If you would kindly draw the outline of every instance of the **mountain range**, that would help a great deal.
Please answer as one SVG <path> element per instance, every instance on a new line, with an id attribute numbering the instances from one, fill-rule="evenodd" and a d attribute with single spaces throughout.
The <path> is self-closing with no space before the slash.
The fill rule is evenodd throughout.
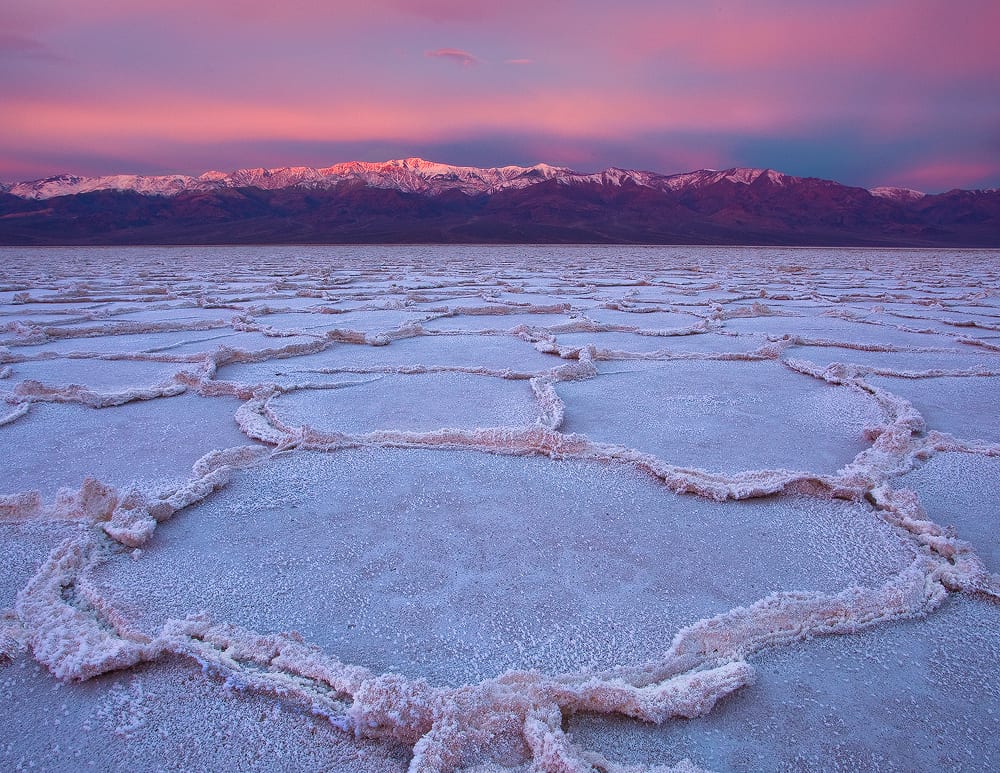
<path id="1" fill-rule="evenodd" d="M 701 170 L 671 175 L 616 168 L 587 174 L 545 164 L 488 168 L 456 166 L 410 158 L 379 163 L 347 162 L 323 168 L 295 167 L 244 169 L 229 173 L 210 171 L 199 176 L 167 175 L 61 176 L 0 186 L 0 244 L 429 243 L 599 243 L 1000 247 L 1000 190 L 954 191 L 933 195 L 896 187 L 858 188 L 816 178 L 801 178 L 766 169 Z"/>

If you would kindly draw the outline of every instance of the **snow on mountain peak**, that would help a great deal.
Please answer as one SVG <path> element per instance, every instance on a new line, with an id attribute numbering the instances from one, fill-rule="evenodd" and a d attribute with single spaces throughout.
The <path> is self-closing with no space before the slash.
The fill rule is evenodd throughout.
<path id="1" fill-rule="evenodd" d="M 579 173 L 567 168 L 540 163 L 527 167 L 513 165 L 485 168 L 444 164 L 416 156 L 379 162 L 356 161 L 337 163 L 325 168 L 304 167 L 248 168 L 230 172 L 208 171 L 196 177 L 181 175 L 120 175 L 85 177 L 67 174 L 5 186 L 0 189 L 22 198 L 39 199 L 104 190 L 130 191 L 148 195 L 173 196 L 186 191 L 209 191 L 227 188 L 252 187 L 272 190 L 296 187 L 323 189 L 350 183 L 411 193 L 430 194 L 457 191 L 470 195 L 492 194 L 505 189 L 519 189 L 552 180 L 564 185 L 591 184 L 620 187 L 631 184 L 665 192 L 700 189 L 720 184 L 782 186 L 802 179 L 768 169 L 736 167 L 723 170 L 705 169 L 670 175 L 613 167 L 594 173 Z M 922 193 L 903 188 L 878 187 L 870 189 L 871 195 L 898 201 L 912 201 L 922 197 Z"/>
<path id="2" fill-rule="evenodd" d="M 888 199 L 896 201 L 906 202 L 919 200 L 927 195 L 922 192 L 908 188 L 887 186 L 880 186 L 867 190 L 870 194 L 876 197 Z"/>
<path id="3" fill-rule="evenodd" d="M 46 199 L 58 196 L 106 190 L 123 191 L 130 191 L 148 195 L 173 195 L 199 186 L 198 178 L 181 175 L 150 176 L 144 175 L 114 175 L 94 177 L 83 177 L 65 174 L 44 179 L 16 184 L 10 187 L 10 193 L 28 199 Z"/>

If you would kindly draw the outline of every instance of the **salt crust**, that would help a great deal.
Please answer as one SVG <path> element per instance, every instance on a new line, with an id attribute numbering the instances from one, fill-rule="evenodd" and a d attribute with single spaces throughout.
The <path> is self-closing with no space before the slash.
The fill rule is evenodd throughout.
<path id="1" fill-rule="evenodd" d="M 271 452 L 257 445 L 212 452 L 198 461 L 188 482 L 171 492 L 153 494 L 134 489 L 122 493 L 89 478 L 77 492 L 62 490 L 47 508 L 34 491 L 5 497 L 1 507 L 8 518 L 47 517 L 87 519 L 103 529 L 59 544 L 16 600 L 17 638 L 27 642 L 36 658 L 61 679 L 80 680 L 169 655 L 189 656 L 233 687 L 266 693 L 301 703 L 339 727 L 362 736 L 387 737 L 413 745 L 412 771 L 452 769 L 478 756 L 501 736 L 520 736 L 534 765 L 544 770 L 587 770 L 594 762 L 561 731 L 562 713 L 580 711 L 616 713 L 651 722 L 706 714 L 719 698 L 753 681 L 753 670 L 745 659 L 757 650 L 818 635 L 849 633 L 892 620 L 923 615 L 940 605 L 949 590 L 1000 595 L 997 578 L 987 573 L 972 550 L 927 520 L 913 492 L 871 485 L 949 441 L 943 437 L 917 438 L 921 419 L 907 402 L 870 387 L 893 420 L 876 434 L 873 446 L 837 476 L 814 476 L 777 471 L 724 476 L 669 467 L 648 456 L 557 432 L 560 411 L 552 376 L 532 382 L 545 409 L 537 427 L 438 431 L 426 433 L 378 432 L 355 438 L 281 426 L 267 410 L 268 397 L 254 397 L 241 407 L 236 417 L 245 433 L 282 451 L 295 447 L 329 451 L 357 445 L 449 447 L 631 464 L 659 478 L 671 488 L 716 499 L 741 498 L 777 491 L 807 490 L 814 494 L 856 498 L 867 496 L 882 517 L 925 548 L 910 566 L 880 588 L 850 588 L 838 594 L 780 593 L 681 630 L 664 656 L 640 665 L 603 672 L 548 676 L 535 672 L 511 672 L 479 684 L 445 689 L 394 674 L 375 675 L 360 667 L 344 664 L 292 635 L 262 635 L 200 617 L 168 621 L 153 638 L 136 633 L 87 584 L 87 570 L 114 551 L 109 538 L 134 549 L 147 543 L 157 524 L 227 483 L 231 469 L 262 463 Z M 14 635 L 4 633 L 5 651 L 13 649 Z M 842 380 L 841 374 L 823 373 L 825 379 Z M 590 375 L 585 367 L 565 375 Z"/>
<path id="2" fill-rule="evenodd" d="M 779 359 L 793 346 L 835 346 L 876 351 L 878 345 L 789 336 L 775 338 L 749 353 L 635 352 L 557 346 L 552 333 L 524 326 L 510 333 L 565 361 L 530 377 L 541 415 L 534 428 L 502 427 L 424 432 L 381 431 L 352 436 L 283 425 L 268 407 L 282 387 L 213 380 L 219 365 L 320 352 L 332 342 L 381 346 L 403 338 L 428 334 L 417 324 L 374 335 L 336 328 L 309 342 L 252 352 L 219 346 L 207 358 L 136 352 L 135 359 L 202 363 L 201 373 L 179 372 L 172 383 L 103 395 L 79 386 L 55 387 L 28 380 L 2 396 L 12 409 L 0 418 L 0 426 L 24 416 L 35 401 L 72 402 L 98 408 L 138 399 L 169 397 L 191 388 L 202 396 L 231 395 L 244 400 L 235 417 L 244 434 L 271 447 L 248 446 L 211 452 L 197 462 L 188 481 L 170 491 L 117 490 L 89 477 L 78 490 L 62 490 L 48 503 L 36 491 L 0 495 L 0 518 L 16 520 L 35 518 L 78 519 L 94 528 L 57 546 L 18 595 L 13 612 L 0 617 L 0 662 L 11 659 L 24 645 L 59 679 L 75 681 L 169 656 L 189 657 L 234 689 L 265 693 L 300 705 L 360 737 L 391 738 L 414 746 L 410 770 L 451 770 L 478 759 L 498 738 L 518 738 L 534 768 L 545 770 L 626 770 L 574 744 L 562 730 L 564 714 L 579 711 L 616 713 L 655 723 L 707 714 L 720 698 L 754 681 L 747 658 L 757 651 L 819 635 L 852 633 L 881 623 L 925 615 L 941 604 L 948 592 L 967 592 L 1000 600 L 1000 578 L 986 571 L 973 548 L 928 519 L 915 493 L 891 487 L 890 480 L 940 451 L 1000 456 L 1000 446 L 925 431 L 922 416 L 905 400 L 863 380 L 870 373 L 918 378 L 995 375 L 987 370 L 898 373 L 837 365 L 821 368 L 801 359 L 783 359 L 786 368 L 868 394 L 887 414 L 886 424 L 868 429 L 871 446 L 833 476 L 802 471 L 766 470 L 724 475 L 668 465 L 649 455 L 559 432 L 566 409 L 553 388 L 561 380 L 595 377 L 595 361 L 611 359 Z M 139 635 L 89 584 L 87 570 L 129 548 L 146 545 L 160 523 L 227 484 L 232 469 L 265 463 L 268 455 L 298 448 L 331 452 L 358 446 L 455 448 L 496 453 L 591 460 L 635 466 L 674 490 L 722 501 L 787 492 L 870 501 L 878 515 L 919 548 L 913 563 L 879 588 L 852 587 L 835 594 L 782 592 L 681 629 L 666 652 L 644 663 L 597 672 L 548 675 L 531 671 L 510 672 L 478 684 L 449 689 L 344 663 L 290 633 L 263 635 L 198 615 L 167 621 L 155 636 Z M 561 332 L 621 331 L 660 336 L 696 335 L 721 328 L 726 320 L 773 315 L 773 309 L 757 302 L 737 308 L 716 307 L 690 328 L 655 331 L 582 321 L 561 326 Z M 19 361 L 16 346 L 62 337 L 119 334 L 124 327 L 105 323 L 67 329 L 17 323 L 5 325 L 7 347 L 0 347 L 0 363 Z M 300 331 L 275 330 L 244 312 L 231 326 L 276 338 L 299 335 Z M 129 323 L 128 332 L 215 328 L 215 323 Z M 511 312 L 566 313 L 567 304 L 510 306 Z M 1000 352 L 998 344 L 959 336 L 956 342 Z M 450 313 L 498 314 L 493 303 Z M 524 374 L 483 371 L 483 375 L 522 378 Z M 672 770 L 697 770 L 684 760 Z M 607 307 L 630 311 L 630 301 Z M 848 295 L 837 300 L 869 300 Z"/>

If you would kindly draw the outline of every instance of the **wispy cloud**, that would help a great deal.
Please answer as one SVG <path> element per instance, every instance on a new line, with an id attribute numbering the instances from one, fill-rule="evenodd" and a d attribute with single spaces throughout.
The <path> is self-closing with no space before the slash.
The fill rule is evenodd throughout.
<path id="1" fill-rule="evenodd" d="M 439 58 L 453 61 L 465 67 L 475 66 L 481 61 L 471 53 L 459 49 L 449 48 L 442 48 L 432 51 L 427 51 L 424 55 L 430 58 Z"/>
<path id="2" fill-rule="evenodd" d="M 504 64 L 515 65 L 529 65 L 534 63 L 533 59 L 527 58 L 515 58 L 505 60 Z"/>

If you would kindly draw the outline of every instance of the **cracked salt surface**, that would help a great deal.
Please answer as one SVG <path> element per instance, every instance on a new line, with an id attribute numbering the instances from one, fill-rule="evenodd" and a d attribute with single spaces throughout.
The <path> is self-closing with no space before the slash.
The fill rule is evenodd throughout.
<path id="1" fill-rule="evenodd" d="M 277 396 L 270 401 L 270 408 L 277 420 L 289 425 L 307 425 L 327 432 L 365 433 L 372 430 L 393 429 L 427 432 L 442 427 L 475 428 L 493 426 L 534 424 L 539 415 L 531 387 L 526 380 L 509 380 L 457 373 L 427 373 L 407 375 L 386 374 L 362 379 L 358 377 L 343 379 L 332 389 L 303 389 Z"/>
<path id="2" fill-rule="evenodd" d="M 640 335 L 622 332 L 600 332 L 596 333 L 576 333 L 560 334 L 555 337 L 558 347 L 577 348 L 592 346 L 600 352 L 649 353 L 675 348 L 683 348 L 683 343 L 672 340 L 676 336 L 658 335 Z"/>
<path id="3" fill-rule="evenodd" d="M 598 323 L 647 330 L 669 330 L 687 328 L 699 322 L 701 317 L 688 311 L 675 311 L 647 310 L 630 306 L 628 311 L 615 308 L 598 308 L 587 309 L 585 313 L 588 318 Z"/>
<path id="4" fill-rule="evenodd" d="M 422 336 L 399 339 L 390 346 L 368 345 L 362 341 L 348 344 L 334 344 L 321 352 L 260 362 L 225 365 L 218 370 L 217 378 L 253 384 L 263 381 L 273 381 L 277 370 L 285 384 L 309 379 L 325 371 L 346 372 L 392 372 L 402 370 L 466 370 L 500 374 L 511 372 L 528 375 L 543 372 L 558 364 L 552 357 L 539 352 L 528 342 L 509 336 L 483 336 L 462 334 L 445 336 Z"/>
<path id="5" fill-rule="evenodd" d="M 958 453 L 942 453 L 936 455 L 926 463 L 901 478 L 899 483 L 918 492 L 929 517 L 935 522 L 955 529 L 958 538 L 974 544 L 986 567 L 993 572 L 1000 572 L 1000 458 Z"/>
<path id="6" fill-rule="evenodd" d="M 390 310 L 345 311 L 338 313 L 326 313 L 329 307 L 320 306 L 317 313 L 304 310 L 294 313 L 273 312 L 273 313 L 255 314 L 255 320 L 268 327 L 280 330 L 306 330 L 313 331 L 338 328 L 369 333 L 379 333 L 422 322 L 433 315 L 422 313 L 414 313 L 410 311 Z M 280 307 L 282 302 L 274 305 Z"/>
<path id="7" fill-rule="evenodd" d="M 932 333 L 910 332 L 891 325 L 868 324 L 863 320 L 854 320 L 825 316 L 791 316 L 764 315 L 744 318 L 736 318 L 725 321 L 725 330 L 739 334 L 757 333 L 771 335 L 789 335 L 809 341 L 820 340 L 854 343 L 869 346 L 909 347 L 913 348 L 939 345 L 948 339 Z M 768 298 L 766 307 L 769 311 L 774 304 Z"/>
<path id="8" fill-rule="evenodd" d="M 793 346 L 786 350 L 785 357 L 805 359 L 824 367 L 837 363 L 855 365 L 867 372 L 889 375 L 911 374 L 915 376 L 928 373 L 939 375 L 954 371 L 984 374 L 1000 374 L 1000 352 L 991 352 L 972 346 L 934 351 L 869 351 L 833 346 Z"/>
<path id="9" fill-rule="evenodd" d="M 996 253 L 596 247 L 300 248 L 0 249 L 0 433 L 5 463 L 0 473 L 0 689 L 0 768 L 25 769 L 559 770 L 711 769 L 982 770 L 997 768 L 996 601 L 996 401 L 1000 256 Z"/>
<path id="10" fill-rule="evenodd" d="M 98 392 L 113 392 L 132 387 L 154 386 L 166 382 L 171 382 L 178 371 L 176 364 L 133 360 L 102 360 L 90 358 L 76 359 L 59 358 L 15 363 L 10 366 L 11 372 L 6 381 L 0 383 L 1 388 L 16 390 L 16 385 L 25 380 L 35 380 L 51 386 L 65 387 L 75 384 L 87 387 Z"/>
<path id="11" fill-rule="evenodd" d="M 515 313 L 505 314 L 481 314 L 471 315 L 459 313 L 453 316 L 437 316 L 422 324 L 427 330 L 474 332 L 505 332 L 521 326 L 546 329 L 572 323 L 573 319 L 567 315 L 543 313 Z"/>
<path id="12" fill-rule="evenodd" d="M 292 339 L 271 337 L 255 332 L 247 333 L 235 332 L 230 327 L 206 329 L 187 329 L 176 332 L 131 333 L 118 336 L 90 336 L 75 338 L 65 338 L 35 345 L 16 346 L 16 353 L 31 357 L 46 353 L 66 356 L 74 353 L 99 355 L 116 354 L 124 352 L 138 355 L 147 354 L 152 355 L 163 354 L 173 358 L 198 359 L 222 346 L 250 351 L 277 349 L 295 343 L 310 343 L 316 339 L 310 336 L 298 336 Z"/>
<path id="13" fill-rule="evenodd" d="M 421 450 L 349 450 L 334 454 L 294 454 L 239 475 L 225 490 L 159 530 L 145 559 L 136 564 L 110 563 L 99 569 L 97 583 L 119 609 L 146 609 L 142 628 L 151 631 L 194 608 L 256 630 L 295 630 L 342 657 L 380 671 L 389 669 L 451 685 L 493 677 L 511 669 L 536 668 L 553 673 L 634 662 L 669 646 L 669 632 L 785 588 L 832 591 L 852 585 L 879 586 L 910 564 L 914 556 L 889 526 L 861 506 L 842 502 L 823 505 L 804 497 L 752 500 L 729 505 L 665 494 L 650 478 L 634 470 L 587 463 Z"/>
<path id="14" fill-rule="evenodd" d="M 1000 412 L 997 407 L 1000 394 L 1000 377 L 956 378 L 943 376 L 935 379 L 904 379 L 888 377 L 871 377 L 867 380 L 873 385 L 899 395 L 911 402 L 924 418 L 929 428 L 948 433 L 964 439 L 978 439 L 1000 444 Z"/>
<path id="15" fill-rule="evenodd" d="M 249 441 L 240 432 L 233 418 L 238 402 L 229 398 L 206 400 L 189 394 L 174 397 L 129 402 L 123 405 L 98 409 L 72 404 L 33 402 L 27 415 L 0 429 L 5 447 L 12 450 L 0 473 L 0 493 L 15 493 L 36 489 L 49 498 L 61 487 L 78 488 L 88 475 L 122 489 L 135 480 L 150 488 L 188 478 L 193 463 L 214 448 L 240 445 Z"/>
<path id="16" fill-rule="evenodd" d="M 141 666 L 71 686 L 55 682 L 43 667 L 26 660 L 0 671 L 0 702 L 5 706 L 5 733 L 0 745 L 0 758 L 5 770 L 69 770 L 260 771 L 264 773 L 278 768 L 353 773 L 396 773 L 406 769 L 409 747 L 355 739 L 346 733 L 330 734 L 328 722 L 265 696 L 223 689 L 187 662 L 166 660 L 153 666 Z"/>
<path id="17" fill-rule="evenodd" d="M 565 431 L 582 433 L 598 441 L 636 447 L 672 464 L 721 471 L 782 468 L 834 472 L 865 449 L 864 428 L 885 420 L 877 405 L 865 393 L 834 386 L 788 370 L 774 361 L 758 362 L 679 360 L 671 362 L 601 363 L 598 378 L 562 383 L 556 389 L 566 405 Z M 781 442 L 762 442 L 762 438 L 781 438 Z M 617 399 L 606 399 L 610 387 Z"/>
<path id="18" fill-rule="evenodd" d="M 752 659 L 758 674 L 757 684 L 724 700 L 707 717 L 656 727 L 629 720 L 584 714 L 571 720 L 568 731 L 577 742 L 617 760 L 643 765 L 655 764 L 666 757 L 686 756 L 713 770 L 755 770 L 904 771 L 925 770 L 985 771 L 1000 768 L 1000 747 L 995 736 L 1000 690 L 1000 671 L 983 665 L 1000 660 L 1000 631 L 994 602 L 962 598 L 951 600 L 928 619 L 875 630 L 856 636 L 819 639 L 791 648 L 770 651 Z"/>

